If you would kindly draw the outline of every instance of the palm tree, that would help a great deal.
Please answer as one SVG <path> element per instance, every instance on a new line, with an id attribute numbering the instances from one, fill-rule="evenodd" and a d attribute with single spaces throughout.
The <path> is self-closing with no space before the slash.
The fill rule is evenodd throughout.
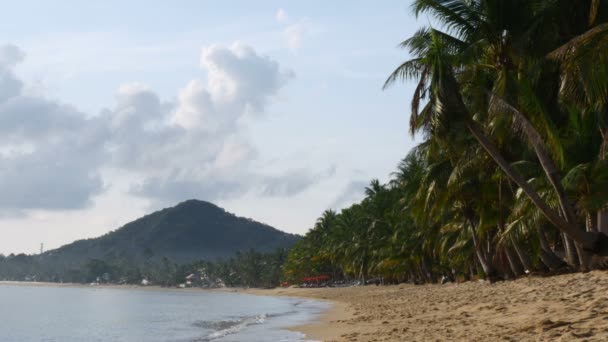
<path id="1" fill-rule="evenodd" d="M 532 63 L 519 63 L 529 59 L 534 61 L 535 53 L 527 54 L 526 43 L 536 36 L 531 36 L 552 10 L 539 1 L 471 1 L 419 0 L 412 5 L 416 13 L 429 12 L 441 21 L 454 35 L 433 29 L 422 29 L 401 45 L 409 48 L 414 58 L 400 65 L 387 80 L 385 87 L 399 79 L 418 78 L 418 83 L 412 101 L 411 131 L 420 130 L 452 140 L 456 139 L 461 127 L 471 134 L 511 180 L 519 186 L 546 217 L 552 223 L 586 248 L 595 252 L 608 253 L 608 248 L 604 247 L 605 236 L 592 233 L 586 233 L 580 228 L 562 188 L 558 169 L 549 155 L 541 135 L 529 119 L 514 105 L 509 102 L 512 97 L 529 108 L 537 108 L 533 94 L 522 80 L 511 75 L 516 72 L 526 71 Z M 534 150 L 559 199 L 560 211 L 551 208 L 511 165 L 482 127 L 483 123 L 476 120 L 480 110 L 488 112 L 497 111 L 504 112 L 506 108 L 511 113 Z M 516 92 L 507 93 L 509 98 L 503 98 L 496 92 L 507 89 L 516 88 Z M 421 101 L 428 98 L 428 102 L 422 111 L 418 110 Z M 543 115 L 536 115 L 537 121 L 542 121 Z"/>

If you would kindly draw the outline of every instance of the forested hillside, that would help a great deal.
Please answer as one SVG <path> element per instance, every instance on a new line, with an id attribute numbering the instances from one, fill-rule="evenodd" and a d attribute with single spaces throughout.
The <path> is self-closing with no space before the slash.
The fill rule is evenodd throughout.
<path id="1" fill-rule="evenodd" d="M 290 247 L 301 237 L 280 231 L 270 226 L 246 218 L 238 217 L 211 203 L 197 200 L 189 200 L 172 207 L 155 212 L 129 223 L 118 229 L 98 238 L 77 241 L 54 250 L 48 251 L 40 255 L 26 255 L 8 256 L 0 258 L 0 279 L 22 280 L 28 277 L 34 277 L 38 280 L 63 281 L 77 282 L 88 281 L 106 273 L 114 281 L 123 278 L 133 281 L 141 280 L 141 277 L 156 274 L 158 279 L 172 278 L 178 266 L 203 261 L 212 262 L 229 259 L 246 252 L 251 255 L 258 253 L 273 253 Z"/>

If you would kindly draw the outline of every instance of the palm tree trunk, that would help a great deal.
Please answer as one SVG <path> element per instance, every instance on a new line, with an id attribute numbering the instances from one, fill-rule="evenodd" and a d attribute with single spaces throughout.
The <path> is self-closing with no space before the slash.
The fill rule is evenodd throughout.
<path id="1" fill-rule="evenodd" d="M 484 253 L 484 249 L 482 244 L 478 240 L 476 233 L 475 225 L 471 219 L 469 219 L 469 224 L 471 225 L 472 235 L 473 242 L 477 258 L 486 277 L 491 278 L 495 277 L 495 270 L 491 262 L 491 259 Z"/>
<path id="2" fill-rule="evenodd" d="M 489 278 L 493 278 L 495 272 L 493 267 L 490 261 L 486 259 L 487 258 L 483 255 L 483 251 L 480 249 L 476 248 L 476 254 L 478 258 L 478 260 L 485 275 Z"/>
<path id="3" fill-rule="evenodd" d="M 608 245 L 599 235 L 586 233 L 575 223 L 567 221 L 563 218 L 545 202 L 541 199 L 539 195 L 526 181 L 504 158 L 498 149 L 488 138 L 485 134 L 473 121 L 469 121 L 466 125 L 468 129 L 480 144 L 511 180 L 515 182 L 523 191 L 551 223 L 552 223 L 559 229 L 567 234 L 576 241 L 581 243 L 587 249 L 593 251 L 599 254 L 608 254 Z M 608 239 L 605 235 L 603 238 Z"/>
<path id="4" fill-rule="evenodd" d="M 512 272 L 516 278 L 524 274 L 524 271 L 521 266 L 518 262 L 518 259 L 513 252 L 510 247 L 506 246 L 505 247 L 505 253 L 510 267 Z"/>
<path id="5" fill-rule="evenodd" d="M 422 262 L 421 260 L 422 267 L 424 274 L 424 278 L 426 283 L 434 283 L 432 273 L 431 275 L 431 271 L 429 268 L 428 262 L 427 258 L 423 255 L 422 258 Z"/>
<path id="6" fill-rule="evenodd" d="M 577 251 L 575 248 L 573 241 L 569 238 L 567 234 L 563 233 L 559 234 L 561 235 L 564 247 L 567 263 L 571 266 L 575 267 L 578 266 L 578 258 Z"/>
<path id="7" fill-rule="evenodd" d="M 566 195 L 561 182 L 561 178 L 559 170 L 547 151 L 544 145 L 544 140 L 536 129 L 523 113 L 509 105 L 515 115 L 516 119 L 522 127 L 525 134 L 533 148 L 542 168 L 558 197 L 559 204 L 565 215 L 566 220 L 571 223 L 575 223 L 577 221 L 573 207 Z"/>
<path id="8" fill-rule="evenodd" d="M 581 245 L 577 243 L 576 245 L 577 251 L 579 258 L 580 267 L 580 271 L 585 272 L 590 270 L 591 261 L 592 257 L 591 253 L 585 250 Z M 596 217 L 592 216 L 590 213 L 586 213 L 586 232 L 597 233 Z"/>
<path id="9" fill-rule="evenodd" d="M 566 195 L 561 182 L 561 178 L 559 170 L 553 160 L 549 155 L 545 146 L 544 140 L 537 130 L 523 113 L 498 96 L 492 93 L 491 96 L 496 98 L 509 108 L 514 115 L 517 122 L 518 122 L 527 138 L 528 141 L 532 146 L 544 172 L 557 195 L 560 206 L 567 222 L 575 224 L 577 221 L 573 206 Z"/>
<path id="10" fill-rule="evenodd" d="M 592 213 L 586 213 L 586 230 L 589 232 L 597 232 L 598 228 L 597 221 L 598 217 L 595 215 L 590 214 Z"/>
<path id="11" fill-rule="evenodd" d="M 597 212 L 597 231 L 601 233 L 608 234 L 608 208 L 605 208 Z"/>
<path id="12" fill-rule="evenodd" d="M 539 258 L 540 258 L 542 263 L 550 270 L 556 270 L 560 268 L 566 264 L 560 259 L 552 253 L 544 249 L 541 249 L 539 254 Z"/>
<path id="13" fill-rule="evenodd" d="M 543 138 L 523 113 L 504 101 L 503 101 L 511 110 L 515 115 L 516 120 L 518 121 L 532 146 L 545 174 L 555 191 L 557 195 L 560 207 L 567 222 L 577 225 L 577 218 L 575 214 L 574 209 L 570 201 L 566 195 L 561 182 L 561 178 L 559 170 L 553 160 L 549 155 L 545 146 Z M 586 249 L 583 241 L 577 241 L 575 245 L 577 252 L 581 269 L 583 271 L 587 271 L 591 258 L 591 254 Z M 587 232 L 594 232 L 589 230 L 587 228 Z M 574 249 L 569 248 L 571 252 Z"/>
<path id="14" fill-rule="evenodd" d="M 505 160 L 500 151 L 477 125 L 470 114 L 459 91 L 458 81 L 449 70 L 443 75 L 442 84 L 438 89 L 438 98 L 443 107 L 450 108 L 452 117 L 463 119 L 466 127 L 480 144 L 511 180 L 515 182 L 531 200 L 549 221 L 555 225 L 559 230 L 566 233 L 577 242 L 581 243 L 584 249 L 592 251 L 597 254 L 608 256 L 608 235 L 584 232 L 575 221 L 561 218 L 557 212 L 550 207 L 514 168 Z M 554 172 L 549 168 L 552 159 L 541 157 L 541 164 L 545 163 L 543 169 L 549 172 L 550 181 L 555 181 Z M 567 200 L 564 204 L 565 196 L 560 196 L 560 205 L 564 205 L 568 219 L 570 212 Z M 524 115 L 515 108 L 516 115 L 518 113 L 525 119 Z M 533 128 L 533 126 L 523 123 L 523 127 Z M 530 133 L 538 132 L 530 129 Z M 537 143 L 532 146 L 542 146 Z M 554 186 L 560 186 L 555 182 Z"/>
<path id="15" fill-rule="evenodd" d="M 539 225 L 537 229 L 538 236 L 541 248 L 539 256 L 542 262 L 551 270 L 559 269 L 561 267 L 565 264 L 563 260 L 556 256 L 552 249 L 550 247 L 543 230 Z"/>
<path id="16" fill-rule="evenodd" d="M 608 206 L 606 206 L 597 213 L 597 231 L 601 233 L 608 234 Z M 606 127 L 600 130 L 603 139 L 600 151 L 600 158 L 605 159 L 608 153 L 608 129 Z"/>
<path id="17" fill-rule="evenodd" d="M 592 255 L 589 251 L 585 250 L 583 246 L 579 243 L 575 243 L 575 245 L 579 259 L 579 263 L 580 265 L 579 270 L 582 272 L 587 272 L 590 270 L 590 266 Z"/>
<path id="18" fill-rule="evenodd" d="M 513 247 L 520 260 L 520 261 L 524 268 L 524 271 L 532 271 L 532 263 L 529 257 L 526 252 L 522 249 L 518 242 L 512 237 L 510 239 Z"/>
<path id="19" fill-rule="evenodd" d="M 363 280 L 364 285 L 365 285 L 369 275 L 369 257 L 368 250 L 365 250 L 365 252 L 363 255 L 362 263 L 361 268 L 361 272 Z"/>

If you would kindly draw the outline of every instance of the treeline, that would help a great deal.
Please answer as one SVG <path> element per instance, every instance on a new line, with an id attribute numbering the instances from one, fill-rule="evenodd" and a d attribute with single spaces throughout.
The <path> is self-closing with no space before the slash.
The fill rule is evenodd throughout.
<path id="1" fill-rule="evenodd" d="M 79 264 L 67 265 L 55 262 L 50 257 L 43 255 L 27 255 L 23 254 L 6 256 L 0 255 L 0 280 L 76 283 L 137 284 L 142 284 L 142 280 L 151 285 L 170 286 L 175 286 L 186 283 L 186 277 L 192 274 L 196 276 L 192 286 L 206 286 L 275 287 L 279 285 L 281 273 L 281 268 L 287 257 L 287 251 L 283 248 L 271 253 L 262 253 L 252 250 L 237 253 L 234 257 L 224 260 L 220 259 L 216 261 L 198 261 L 190 263 L 177 263 L 165 257 L 159 258 L 152 258 L 142 261 L 114 258 L 106 260 L 98 259 L 91 259 Z"/>
<path id="2" fill-rule="evenodd" d="M 434 26 L 423 27 L 400 45 L 409 51 L 410 59 L 400 65 L 388 79 L 385 87 L 401 80 L 415 80 L 417 84 L 412 95 L 410 126 L 412 134 L 421 133 L 423 140 L 400 164 L 388 183 L 371 182 L 363 201 L 339 212 L 326 211 L 313 228 L 291 251 L 284 269 L 286 277 L 296 282 L 303 277 L 325 274 L 338 278 L 362 279 L 381 276 L 390 281 L 432 282 L 441 277 L 470 277 L 511 278 L 530 272 L 547 272 L 565 267 L 585 271 L 594 266 L 592 256 L 608 255 L 608 119 L 608 1 L 475 0 L 471 1 L 415 0 L 412 6 L 414 13 L 435 18 Z"/>

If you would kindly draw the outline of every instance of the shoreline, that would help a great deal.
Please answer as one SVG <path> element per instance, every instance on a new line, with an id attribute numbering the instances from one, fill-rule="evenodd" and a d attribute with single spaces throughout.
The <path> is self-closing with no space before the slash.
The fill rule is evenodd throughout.
<path id="1" fill-rule="evenodd" d="M 347 333 L 349 329 L 343 328 L 341 329 L 336 327 L 336 322 L 350 318 L 348 305 L 337 301 L 324 298 L 322 294 L 315 296 L 305 290 L 315 290 L 313 289 L 284 288 L 266 289 L 244 288 L 218 288 L 212 289 L 192 288 L 163 287 L 155 285 L 124 285 L 102 284 L 95 285 L 71 283 L 36 282 L 18 281 L 0 281 L 0 286 L 50 287 L 59 288 L 111 289 L 120 290 L 166 291 L 209 292 L 236 293 L 249 295 L 262 296 L 287 297 L 322 301 L 330 304 L 330 307 L 312 320 L 305 324 L 285 327 L 284 329 L 305 334 L 307 338 L 320 341 L 326 341 L 334 337 L 338 332 L 343 333 Z"/>
<path id="2" fill-rule="evenodd" d="M 283 328 L 305 334 L 307 338 L 326 342 L 341 341 L 561 341 L 607 341 L 608 335 L 608 271 L 593 271 L 588 273 L 579 273 L 542 277 L 533 276 L 491 284 L 485 281 L 424 285 L 359 286 L 340 288 L 293 288 L 259 289 L 228 288 L 216 289 L 184 289 L 122 285 L 94 286 L 99 287 L 168 291 L 216 291 L 266 296 L 293 297 L 331 302 L 331 307 L 310 323 Z M 38 286 L 94 287 L 89 285 L 33 283 Z M 33 285 L 30 283 L 0 282 L 0 285 Z"/>
<path id="3" fill-rule="evenodd" d="M 287 327 L 284 329 L 302 333 L 308 338 L 318 341 L 335 341 L 339 336 L 349 334 L 351 329 L 344 323 L 353 318 L 351 306 L 346 303 L 331 299 L 322 293 L 328 290 L 340 290 L 337 288 L 286 288 L 264 289 L 237 289 L 238 293 L 261 296 L 287 297 L 313 300 L 327 302 L 331 307 L 319 314 L 316 318 L 305 324 Z"/>
<path id="4" fill-rule="evenodd" d="M 306 324 L 284 327 L 285 330 L 301 333 L 314 340 L 325 341 L 334 335 L 335 328 L 334 324 L 336 320 L 348 318 L 345 314 L 348 310 L 347 305 L 336 301 L 311 296 L 307 294 L 298 295 L 297 293 L 284 293 L 285 288 L 266 289 L 244 288 L 239 287 L 233 288 L 217 288 L 209 289 L 193 287 L 189 288 L 167 287 L 163 287 L 156 285 L 134 285 L 100 284 L 94 285 L 74 283 L 35 282 L 29 281 L 0 281 L 0 286 L 39 287 L 68 288 L 99 289 L 128 290 L 154 291 L 199 292 L 209 292 L 236 293 L 248 295 L 259 296 L 287 297 L 320 301 L 329 303 L 330 307 Z"/>
<path id="5" fill-rule="evenodd" d="M 290 328 L 305 334 L 310 338 L 328 342 L 343 341 L 608 341 L 608 271 L 593 271 L 588 273 L 579 273 L 542 277 L 532 276 L 510 281 L 491 283 L 484 281 L 457 283 L 420 285 L 362 286 L 343 288 L 288 288 L 269 290 L 247 289 L 242 292 L 256 295 L 287 296 L 324 300 L 334 303 L 330 309 L 310 324 Z"/>

